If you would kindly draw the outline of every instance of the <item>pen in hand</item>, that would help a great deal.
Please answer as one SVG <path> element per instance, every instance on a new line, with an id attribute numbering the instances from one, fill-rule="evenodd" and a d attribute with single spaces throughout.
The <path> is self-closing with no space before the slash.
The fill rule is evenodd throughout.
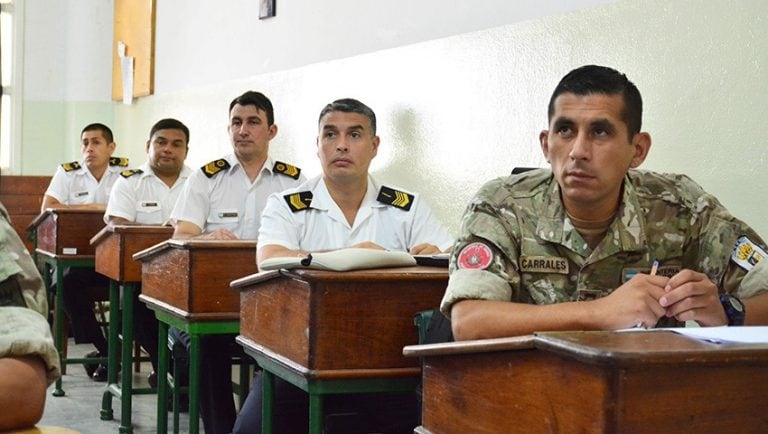
<path id="1" fill-rule="evenodd" d="M 659 262 L 658 260 L 654 260 L 649 274 L 651 276 L 655 276 L 658 270 Z M 636 328 L 646 328 L 642 321 L 640 321 L 633 327 Z"/>

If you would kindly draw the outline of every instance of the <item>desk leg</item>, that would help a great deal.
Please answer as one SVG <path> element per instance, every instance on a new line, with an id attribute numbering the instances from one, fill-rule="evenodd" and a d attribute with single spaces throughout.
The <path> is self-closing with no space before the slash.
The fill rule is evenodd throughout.
<path id="1" fill-rule="evenodd" d="M 121 361 L 122 365 L 121 388 L 121 422 L 119 430 L 120 433 L 132 433 L 132 394 L 133 390 L 132 381 L 133 377 L 131 367 L 132 363 L 134 298 L 135 284 L 128 283 L 123 286 L 123 304 L 122 331 L 123 335 L 122 344 L 122 354 Z M 114 306 L 119 306 L 119 304 L 110 306 L 110 313 Z M 113 371 L 117 372 L 117 366 L 115 366 Z M 111 359 L 109 363 L 114 363 Z"/>
<path id="2" fill-rule="evenodd" d="M 314 434 L 321 434 L 323 430 L 323 395 L 309 392 L 309 433 Z"/>
<path id="3" fill-rule="evenodd" d="M 273 426 L 274 390 L 274 375 L 265 369 L 262 369 L 262 376 L 263 393 L 262 402 L 262 434 L 272 434 Z"/>
<path id="4" fill-rule="evenodd" d="M 157 433 L 167 434 L 167 415 L 166 406 L 167 402 L 168 374 L 167 370 L 168 364 L 168 324 L 162 321 L 158 321 L 158 327 L 159 331 L 158 338 L 158 367 L 157 408 Z"/>
<path id="5" fill-rule="evenodd" d="M 189 388 L 188 392 L 189 402 L 189 433 L 196 434 L 199 432 L 199 399 L 200 377 L 200 350 L 201 338 L 199 335 L 190 333 L 189 371 Z"/>
<path id="6" fill-rule="evenodd" d="M 101 420 L 113 420 L 112 398 L 113 396 L 109 388 L 117 383 L 117 342 L 119 338 L 119 319 L 117 307 L 119 304 L 119 288 L 117 282 L 110 280 L 109 289 L 109 300 L 110 304 L 109 317 L 108 356 L 108 360 L 107 364 L 108 370 L 108 385 L 103 395 L 102 399 Z"/>
<path id="7" fill-rule="evenodd" d="M 55 322 L 56 348 L 59 354 L 60 364 L 63 368 L 66 362 L 63 352 L 64 342 L 62 334 L 64 309 L 63 308 L 63 267 L 57 264 L 56 267 L 56 291 Z M 53 396 L 59 397 L 66 395 L 62 387 L 62 377 L 59 377 L 56 381 Z"/>

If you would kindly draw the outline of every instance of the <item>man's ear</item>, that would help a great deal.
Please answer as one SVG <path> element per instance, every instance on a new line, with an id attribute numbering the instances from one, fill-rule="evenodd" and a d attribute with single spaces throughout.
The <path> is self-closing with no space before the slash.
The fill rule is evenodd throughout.
<path id="1" fill-rule="evenodd" d="M 548 163 L 550 160 L 548 154 L 548 130 L 542 130 L 540 133 L 539 137 L 541 149 Z"/>
<path id="2" fill-rule="evenodd" d="M 108 144 L 109 152 L 110 157 L 114 152 L 116 148 L 116 143 L 114 142 L 111 142 Z"/>
<path id="3" fill-rule="evenodd" d="M 634 135 L 631 145 L 634 147 L 634 154 L 630 164 L 630 168 L 637 168 L 642 164 L 647 157 L 651 146 L 651 137 L 649 133 L 645 132 L 639 132 Z"/>
<path id="4" fill-rule="evenodd" d="M 374 136 L 372 143 L 373 145 L 373 156 L 374 158 L 377 154 L 378 148 L 380 143 L 380 139 L 379 136 Z"/>
<path id="5" fill-rule="evenodd" d="M 273 124 L 269 126 L 269 139 L 271 140 L 277 135 L 278 129 L 277 124 Z"/>
<path id="6" fill-rule="evenodd" d="M 149 153 L 150 146 L 150 142 L 149 139 L 146 143 L 145 153 Z"/>

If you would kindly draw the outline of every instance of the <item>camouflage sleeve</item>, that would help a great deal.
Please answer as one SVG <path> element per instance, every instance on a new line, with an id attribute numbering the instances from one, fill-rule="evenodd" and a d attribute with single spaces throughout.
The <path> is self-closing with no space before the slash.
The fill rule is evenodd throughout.
<path id="1" fill-rule="evenodd" d="M 461 233 L 452 252 L 448 287 L 441 303 L 441 311 L 449 318 L 452 305 L 460 300 L 469 299 L 508 301 L 519 299 L 520 276 L 516 266 L 519 253 L 519 232 L 517 219 L 511 207 L 505 206 L 499 196 L 504 196 L 503 180 L 495 180 L 485 185 L 470 204 L 462 219 Z"/>
<path id="2" fill-rule="evenodd" d="M 698 201 L 697 206 L 706 201 L 708 210 L 703 210 L 700 214 L 701 219 L 695 242 L 691 244 L 692 254 L 696 256 L 695 262 L 700 271 L 708 275 L 711 280 L 717 283 L 721 291 L 743 298 L 748 298 L 768 290 L 768 272 L 764 271 L 767 265 L 757 266 L 765 256 L 766 244 L 760 236 L 748 225 L 735 217 L 712 196 L 707 194 Z"/>
<path id="3" fill-rule="evenodd" d="M 47 376 L 49 385 L 60 376 L 60 363 L 57 350 L 54 346 L 49 327 L 45 317 L 27 308 L 21 307 L 0 307 L 0 358 L 4 357 L 37 356 L 43 360 L 46 366 Z"/>

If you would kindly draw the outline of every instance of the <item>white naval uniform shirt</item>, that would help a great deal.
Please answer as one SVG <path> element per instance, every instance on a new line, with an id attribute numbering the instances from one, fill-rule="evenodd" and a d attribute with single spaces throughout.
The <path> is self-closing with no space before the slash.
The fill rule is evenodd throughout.
<path id="1" fill-rule="evenodd" d="M 59 165 L 45 194 L 54 198 L 64 205 L 107 204 L 112 186 L 120 177 L 119 173 L 126 167 L 109 165 L 99 182 L 86 167 L 84 161 L 79 161 L 80 168 L 67 172 Z"/>
<path id="2" fill-rule="evenodd" d="M 414 202 L 409 211 L 377 201 L 380 185 L 369 175 L 367 190 L 354 221 L 353 225 L 349 225 L 341 210 L 330 196 L 322 177 L 315 178 L 294 189 L 271 195 L 262 216 L 262 222 L 258 240 L 260 246 L 275 244 L 293 250 L 313 251 L 345 248 L 355 244 L 367 241 L 373 242 L 388 250 L 399 251 L 407 251 L 414 246 L 423 243 L 434 244 L 443 251 L 452 246 L 453 239 L 443 226 L 436 219 L 427 204 L 415 195 Z M 285 200 L 286 195 L 310 190 L 313 196 L 309 208 L 293 212 Z"/>
<path id="3" fill-rule="evenodd" d="M 115 183 L 112 190 L 104 217 L 104 221 L 108 224 L 109 216 L 119 217 L 136 223 L 148 225 L 161 225 L 167 221 L 186 181 L 192 173 L 192 169 L 184 165 L 177 179 L 172 187 L 168 187 L 152 170 L 148 162 L 138 168 L 143 172 L 126 177 L 122 176 Z"/>
<path id="4" fill-rule="evenodd" d="M 193 170 L 171 214 L 171 221 L 173 225 L 180 221 L 190 222 L 201 228 L 206 234 L 219 229 L 229 229 L 240 239 L 253 240 L 257 239 L 261 218 L 261 213 L 270 194 L 292 188 L 304 182 L 306 178 L 301 174 L 298 180 L 272 170 L 275 162 L 272 157 L 268 157 L 261 171 L 252 184 L 233 153 L 223 158 L 232 166 L 215 174 L 209 178 L 201 169 Z"/>

